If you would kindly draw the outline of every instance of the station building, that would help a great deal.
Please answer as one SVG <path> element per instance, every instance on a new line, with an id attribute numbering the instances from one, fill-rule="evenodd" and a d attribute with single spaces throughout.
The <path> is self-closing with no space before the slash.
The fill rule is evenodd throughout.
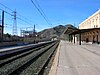
<path id="1" fill-rule="evenodd" d="M 100 41 L 100 10 L 99 10 L 96 12 L 81 23 L 79 25 L 78 29 L 74 29 L 74 30 L 70 28 L 71 29 L 67 29 L 63 32 L 66 34 L 69 34 L 69 41 L 72 41 L 74 43 L 79 43 L 81 46 L 81 43 L 85 42 L 88 43 L 98 43 L 99 45 Z M 70 39 L 71 38 L 73 39 Z"/>
<path id="2" fill-rule="evenodd" d="M 100 28 L 100 10 L 98 10 L 98 11 L 89 17 L 81 23 L 79 25 L 79 29 L 85 29 L 96 28 Z"/>

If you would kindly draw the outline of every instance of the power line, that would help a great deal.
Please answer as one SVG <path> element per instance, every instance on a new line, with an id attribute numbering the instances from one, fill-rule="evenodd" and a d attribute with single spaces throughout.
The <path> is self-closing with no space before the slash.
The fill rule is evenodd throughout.
<path id="1" fill-rule="evenodd" d="M 46 15 L 43 10 L 39 4 L 37 0 L 35 0 L 36 3 L 41 11 L 44 15 L 48 21 L 49 21 L 48 17 Z M 50 24 L 52 25 L 51 22 Z"/>
<path id="2" fill-rule="evenodd" d="M 17 23 L 15 18 L 16 18 L 26 23 L 27 23 L 27 25 L 31 24 L 29 23 L 28 22 L 24 20 L 19 17 L 15 17 L 15 13 L 14 15 L 12 15 L 12 14 L 8 12 L 3 10 L 4 9 L 0 9 L 3 11 L 7 14 L 11 16 L 13 16 L 14 16 L 13 28 L 12 26 L 13 30 L 13 33 L 12 31 L 13 35 L 17 35 Z M 7 26 L 6 25 L 6 27 L 7 27 Z"/>
<path id="3" fill-rule="evenodd" d="M 29 24 L 31 25 L 33 24 L 31 24 L 25 20 L 21 19 L 23 18 L 17 17 L 16 18 L 18 19 L 29 25 Z M 5 13 L 6 13 L 11 16 L 15 16 L 10 13 L 4 10 Z M 2 10 L 4 9 L 0 9 L 1 10 Z"/>
<path id="4" fill-rule="evenodd" d="M 29 22 L 32 22 L 28 19 L 18 13 L 17 13 L 20 17 L 22 17 L 22 18 L 17 17 L 20 20 L 24 22 L 25 22 L 31 25 L 33 25 L 29 23 Z M 1 2 L 0 5 L 1 5 L 9 10 L 13 12 L 15 12 L 13 10 L 3 4 Z M 12 16 L 15 16 L 6 11 L 5 11 L 8 14 Z M 29 22 L 26 21 L 26 19 L 28 20 Z M 1 11 L 2 9 L 0 9 Z M 24 18 L 22 19 L 22 18 Z M 24 19 L 24 20 L 23 19 Z"/>
<path id="5" fill-rule="evenodd" d="M 29 24 L 31 25 L 33 25 L 28 22 L 18 17 L 15 17 L 18 19 L 28 24 L 29 26 Z"/>
<path id="6" fill-rule="evenodd" d="M 12 14 L 2 9 L 0 9 L 1 10 L 10 15 L 13 16 Z"/>
<path id="7" fill-rule="evenodd" d="M 41 10 L 44 11 L 42 9 L 40 10 L 38 7 L 40 6 L 37 6 L 33 0 L 31 0 L 32 3 L 39 12 L 41 15 L 49 25 L 51 25 L 44 14 L 43 15 L 43 11 L 42 13 Z"/>
<path id="8" fill-rule="evenodd" d="M 45 14 L 43 10 L 40 6 L 37 0 L 35 0 L 36 4 L 33 2 L 33 0 L 30 1 L 34 4 L 34 5 L 45 20 L 49 25 L 53 25 L 49 22 L 49 20 Z M 29 19 L 19 14 L 19 13 L 17 13 L 19 16 L 22 17 L 22 18 L 16 17 L 18 19 L 26 23 L 32 25 L 32 24 L 30 24 L 30 22 L 33 22 L 29 20 Z M 1 5 L 11 11 L 14 12 L 13 10 L 1 3 L 0 4 Z M 8 14 L 12 16 L 15 16 L 6 11 L 5 11 Z M 1 8 L 0 10 L 2 10 Z M 28 21 L 25 20 L 28 20 Z M 36 5 L 37 4 L 37 6 Z M 37 6 L 39 6 L 37 7 Z M 24 18 L 22 19 L 22 18 Z M 39 7 L 39 8 L 38 8 Z M 29 22 L 28 22 L 29 21 Z"/>
<path id="9" fill-rule="evenodd" d="M 0 5 L 1 5 L 6 8 L 10 10 L 10 11 L 14 11 L 3 4 L 1 2 Z"/>
<path id="10" fill-rule="evenodd" d="M 32 23 L 32 21 L 31 21 L 27 18 L 23 16 L 18 13 L 17 13 L 19 16 L 26 20 L 27 20 Z"/>
<path id="11" fill-rule="evenodd" d="M 4 10 L 4 12 L 10 15 L 11 16 L 15 16 L 10 13 Z"/>

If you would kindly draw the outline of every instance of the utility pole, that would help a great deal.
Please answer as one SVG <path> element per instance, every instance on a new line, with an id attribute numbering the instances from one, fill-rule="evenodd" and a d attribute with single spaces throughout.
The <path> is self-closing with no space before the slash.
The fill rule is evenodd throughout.
<path id="1" fill-rule="evenodd" d="M 17 35 L 17 27 L 16 16 L 16 9 L 14 12 L 14 17 L 13 28 L 13 35 Z"/>
<path id="2" fill-rule="evenodd" d="M 34 26 L 34 37 L 35 35 L 35 24 Z"/>
<path id="3" fill-rule="evenodd" d="M 22 38 L 22 28 L 20 28 L 20 35 Z"/>
<path id="4" fill-rule="evenodd" d="M 2 12 L 2 35 L 1 33 L 2 43 L 4 39 L 4 37 L 3 39 L 4 29 L 4 9 Z"/>
<path id="5" fill-rule="evenodd" d="M 35 37 L 35 26 L 34 24 L 33 33 L 33 37 Z"/>
<path id="6" fill-rule="evenodd" d="M 34 24 L 33 36 L 34 40 L 34 43 L 36 43 L 35 40 L 35 26 Z"/>
<path id="7" fill-rule="evenodd" d="M 1 24 L 1 14 L 0 16 L 0 26 Z"/>

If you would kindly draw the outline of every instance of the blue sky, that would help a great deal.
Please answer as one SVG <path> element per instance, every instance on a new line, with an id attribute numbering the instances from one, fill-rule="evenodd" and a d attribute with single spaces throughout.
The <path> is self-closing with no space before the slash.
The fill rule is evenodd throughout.
<path id="1" fill-rule="evenodd" d="M 17 17 L 19 17 L 25 20 L 31 24 L 28 24 L 18 19 L 17 20 L 18 34 L 20 34 L 20 28 L 32 27 L 31 28 L 31 30 L 34 24 L 36 25 L 36 30 L 39 31 L 43 30 L 44 29 L 56 26 L 61 24 L 64 25 L 68 24 L 72 24 L 76 26 L 84 20 L 95 12 L 100 8 L 100 0 L 37 0 L 39 4 L 45 13 L 49 20 L 49 22 L 53 25 L 49 25 L 40 14 L 31 2 L 31 0 L 0 0 L 0 4 L 1 3 L 13 10 L 15 10 L 16 8 L 17 13 Z M 14 16 L 11 16 L 7 14 L 5 14 L 5 33 L 7 33 L 7 32 L 11 34 L 12 34 L 13 17 Z M 0 9 L 3 9 L 12 14 L 13 14 L 12 11 L 11 11 L 4 7 L 0 5 Z M 25 18 L 21 17 L 24 16 Z M 1 15 L 1 10 L 0 13 Z M 34 1 L 36 0 L 32 0 Z M 21 15 L 23 16 L 20 16 Z M 26 18 L 28 19 L 25 19 Z"/>

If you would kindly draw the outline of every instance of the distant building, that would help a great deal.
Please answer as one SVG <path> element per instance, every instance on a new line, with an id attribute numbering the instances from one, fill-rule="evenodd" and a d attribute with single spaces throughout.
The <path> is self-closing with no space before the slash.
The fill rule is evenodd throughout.
<path id="1" fill-rule="evenodd" d="M 99 10 L 85 20 L 81 23 L 79 25 L 79 29 L 83 29 L 94 28 L 99 28 L 100 26 L 100 10 Z"/>

